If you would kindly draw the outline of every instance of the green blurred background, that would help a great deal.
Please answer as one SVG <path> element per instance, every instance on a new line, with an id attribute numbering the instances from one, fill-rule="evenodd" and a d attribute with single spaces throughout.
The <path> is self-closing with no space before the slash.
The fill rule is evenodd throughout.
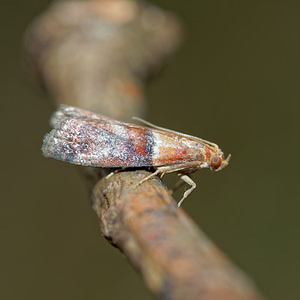
<path id="1" fill-rule="evenodd" d="M 149 106 L 148 120 L 156 124 L 217 142 L 226 154 L 232 153 L 232 160 L 228 168 L 219 173 L 199 171 L 193 177 L 198 186 L 183 207 L 199 225 L 228 256 L 249 274 L 269 299 L 300 299 L 300 253 L 299 165 L 300 31 L 299 2 L 278 0 L 242 1 L 179 1 L 155 0 L 155 4 L 174 12 L 182 19 L 186 33 L 184 42 L 172 63 L 151 86 L 148 92 Z M 2 3 L 0 12 L 1 50 L 1 124 L 2 146 L 0 221 L 1 242 L 0 299 L 154 299 L 125 258 L 101 237 L 96 215 L 91 208 L 85 183 L 74 166 L 41 157 L 40 148 L 43 136 L 50 128 L 48 124 L 49 117 L 54 109 L 46 98 L 29 80 L 21 65 L 22 36 L 26 27 L 38 13 L 44 10 L 50 1 L 9 1 Z M 176 180 L 170 175 L 166 180 L 169 186 Z M 179 200 L 182 191 L 174 195 Z"/>

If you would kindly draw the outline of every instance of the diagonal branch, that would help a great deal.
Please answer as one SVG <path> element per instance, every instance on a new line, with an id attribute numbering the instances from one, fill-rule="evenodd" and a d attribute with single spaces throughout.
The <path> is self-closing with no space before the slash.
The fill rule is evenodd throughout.
<path id="1" fill-rule="evenodd" d="M 99 218 L 102 232 L 109 241 L 121 250 L 141 274 L 147 286 L 162 299 L 195 299 L 250 300 L 261 299 L 243 272 L 234 266 L 183 211 L 170 196 L 161 182 L 157 179 L 152 179 L 135 189 L 137 183 L 150 173 L 144 171 L 117 173 L 107 179 L 100 180 L 94 187 L 92 195 L 93 207 Z"/>

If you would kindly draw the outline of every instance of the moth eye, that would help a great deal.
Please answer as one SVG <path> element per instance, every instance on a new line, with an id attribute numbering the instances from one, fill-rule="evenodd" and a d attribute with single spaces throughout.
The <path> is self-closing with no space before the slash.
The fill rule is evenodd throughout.
<path id="1" fill-rule="evenodd" d="M 220 166 L 222 162 L 222 158 L 218 156 L 214 156 L 211 160 L 211 164 L 215 169 L 219 167 Z"/>

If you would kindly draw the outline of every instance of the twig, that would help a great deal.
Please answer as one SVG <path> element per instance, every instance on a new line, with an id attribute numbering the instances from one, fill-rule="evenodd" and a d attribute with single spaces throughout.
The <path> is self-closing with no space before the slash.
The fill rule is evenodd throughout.
<path id="1" fill-rule="evenodd" d="M 143 88 L 145 78 L 161 67 L 162 62 L 170 55 L 178 43 L 180 30 L 177 21 L 172 15 L 152 6 L 129 0 L 95 0 L 93 1 L 73 1 L 59 2 L 49 8 L 31 27 L 26 36 L 26 58 L 32 72 L 41 85 L 47 90 L 57 104 L 63 103 L 78 106 L 116 118 L 125 120 L 134 115 L 143 115 L 145 108 Z M 149 173 L 145 171 L 119 172 L 108 178 L 99 179 L 108 173 L 104 170 L 85 167 L 92 189 L 93 207 L 99 218 L 102 232 L 109 241 L 123 252 L 142 275 L 148 287 L 162 299 L 197 299 L 208 300 L 212 299 L 233 300 L 237 299 L 248 300 L 261 299 L 251 282 L 215 246 L 196 226 L 182 210 L 178 208 L 164 186 L 158 179 L 154 178 L 135 188 L 136 184 Z"/>
<path id="2" fill-rule="evenodd" d="M 136 184 L 150 173 L 143 171 L 117 173 L 107 179 L 103 179 L 96 184 L 93 190 L 93 206 L 99 217 L 102 232 L 109 241 L 123 252 L 142 275 L 148 287 L 162 299 L 198 299 L 247 300 L 261 299 L 250 282 L 246 278 L 242 271 L 237 269 L 216 247 L 184 212 L 177 205 L 166 190 L 163 184 L 157 179 L 153 179 L 146 182 L 142 186 L 135 189 Z"/>
<path id="3" fill-rule="evenodd" d="M 66 1 L 54 2 L 45 13 L 40 16 L 30 27 L 25 37 L 25 58 L 28 66 L 37 81 L 49 93 L 56 104 L 67 104 L 83 108 L 125 121 L 130 120 L 132 116 L 144 116 L 146 106 L 143 89 L 145 84 L 145 79 L 160 70 L 164 61 L 171 55 L 179 42 L 180 28 L 174 16 L 159 9 L 141 2 L 126 0 L 92 0 L 90 1 Z"/>

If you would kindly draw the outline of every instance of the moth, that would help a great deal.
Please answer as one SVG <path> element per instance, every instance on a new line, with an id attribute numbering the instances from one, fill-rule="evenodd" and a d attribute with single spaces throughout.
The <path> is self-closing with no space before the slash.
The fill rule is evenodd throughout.
<path id="1" fill-rule="evenodd" d="M 71 106 L 62 105 L 53 115 L 50 122 L 54 129 L 44 137 L 42 149 L 44 156 L 78 165 L 84 166 L 110 168 L 153 167 L 156 171 L 143 179 L 139 184 L 141 184 L 155 175 L 176 172 L 182 181 L 190 185 L 179 202 L 179 207 L 196 187 L 195 183 L 188 175 L 196 170 L 207 168 L 215 171 L 219 171 L 229 164 L 230 155 L 225 159 L 223 152 L 216 144 L 199 138 L 184 134 L 157 126 L 140 119 L 135 118 L 149 127 L 147 127 L 118 121 L 95 113 Z"/>

